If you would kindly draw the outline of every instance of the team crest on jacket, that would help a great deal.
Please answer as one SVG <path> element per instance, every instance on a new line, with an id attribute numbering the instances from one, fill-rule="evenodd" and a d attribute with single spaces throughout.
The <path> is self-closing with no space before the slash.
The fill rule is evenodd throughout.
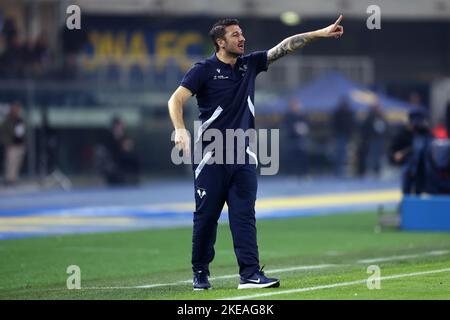
<path id="1" fill-rule="evenodd" d="M 200 199 L 203 199 L 204 196 L 206 196 L 206 190 L 201 188 L 197 188 L 197 193 Z"/>
<path id="2" fill-rule="evenodd" d="M 239 67 L 239 72 L 241 72 L 241 75 L 244 76 L 246 71 L 247 71 L 247 65 L 245 64 Z"/>

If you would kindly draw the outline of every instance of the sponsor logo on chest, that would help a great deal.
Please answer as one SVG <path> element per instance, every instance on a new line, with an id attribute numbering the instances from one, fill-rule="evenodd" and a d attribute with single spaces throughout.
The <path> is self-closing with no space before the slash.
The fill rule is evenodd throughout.
<path id="1" fill-rule="evenodd" d="M 223 75 L 221 73 L 221 69 L 219 68 L 216 69 L 217 74 L 214 75 L 213 79 L 216 80 L 222 80 L 229 79 L 229 76 Z"/>

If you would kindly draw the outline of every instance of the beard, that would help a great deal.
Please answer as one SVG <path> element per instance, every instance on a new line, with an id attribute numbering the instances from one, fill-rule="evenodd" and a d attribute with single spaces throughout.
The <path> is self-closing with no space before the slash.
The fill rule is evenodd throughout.
<path id="1" fill-rule="evenodd" d="M 231 51 L 227 50 L 226 52 L 228 56 L 235 58 L 237 58 L 241 56 L 242 54 L 243 56 L 243 53 L 232 50 Z"/>
<path id="2" fill-rule="evenodd" d="M 242 53 L 239 48 L 225 48 L 225 50 L 227 54 L 228 55 L 232 57 L 236 58 L 244 54 L 243 50 Z"/>

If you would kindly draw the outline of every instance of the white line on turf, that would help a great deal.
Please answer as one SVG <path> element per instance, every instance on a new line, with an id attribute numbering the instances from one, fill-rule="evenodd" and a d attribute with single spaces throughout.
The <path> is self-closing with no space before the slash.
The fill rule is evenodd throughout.
<path id="1" fill-rule="evenodd" d="M 408 259 L 422 257 L 427 256 L 431 256 L 444 255 L 450 253 L 450 250 L 436 250 L 432 251 L 418 254 L 402 255 L 359 260 L 355 263 L 369 263 L 389 261 Z M 170 283 L 160 283 L 136 286 L 92 287 L 82 287 L 82 289 L 87 290 L 102 290 L 125 289 L 145 289 L 168 286 L 172 286 L 192 283 L 192 278 L 187 280 L 183 280 Z M 265 271 L 266 274 L 275 273 L 280 273 L 293 271 L 310 270 L 321 269 L 333 267 L 338 266 L 345 266 L 345 264 L 320 264 L 322 265 L 300 266 L 290 267 L 286 268 L 269 270 Z M 212 277 L 208 278 L 210 280 L 229 279 L 234 278 L 238 278 L 239 276 L 237 273 L 232 275 L 227 275 Z"/>
<path id="2" fill-rule="evenodd" d="M 444 255 L 450 252 L 450 251 L 446 250 L 435 250 L 437 251 L 433 251 L 425 253 L 420 254 L 402 255 L 397 256 L 383 257 L 371 259 L 365 259 L 357 261 L 359 263 L 372 263 L 379 262 L 392 261 L 397 260 L 410 259 L 427 256 L 431 256 Z"/>
<path id="3" fill-rule="evenodd" d="M 358 280 L 331 284 L 312 287 L 301 288 L 279 291 L 270 292 L 250 295 L 219 299 L 220 300 L 242 300 L 273 296 L 278 295 L 303 292 L 324 289 L 355 285 L 358 284 L 366 283 L 368 279 L 361 279 L 363 280 Z M 450 272 L 450 267 L 445 269 L 439 269 L 420 272 L 392 275 L 390 276 L 380 277 L 380 280 L 399 279 L 397 278 L 411 277 L 430 274 L 446 272 Z"/>
<path id="4" fill-rule="evenodd" d="M 192 279 L 188 279 L 190 280 L 185 280 L 169 283 L 150 284 L 146 285 L 134 286 L 109 287 L 86 287 L 81 289 L 93 290 L 102 289 L 140 289 L 160 287 L 167 286 L 179 285 L 181 284 L 192 283 Z M 328 268 L 333 267 L 339 265 L 331 264 L 319 264 L 321 265 L 298 266 L 286 268 L 277 269 L 269 270 L 265 271 L 266 274 L 275 273 L 280 273 L 293 271 L 310 270 L 314 270 Z M 209 280 L 227 279 L 234 278 L 238 278 L 239 276 L 237 273 L 232 275 L 227 275 L 212 277 L 209 278 Z"/>
<path id="5" fill-rule="evenodd" d="M 101 252 L 118 252 L 122 251 L 133 252 L 138 252 L 141 254 L 157 255 L 161 253 L 159 249 L 137 248 L 132 247 L 132 248 L 109 247 L 81 246 L 71 246 L 69 247 L 63 247 L 63 250 L 69 250 L 85 252 L 92 252 L 96 253 Z"/>

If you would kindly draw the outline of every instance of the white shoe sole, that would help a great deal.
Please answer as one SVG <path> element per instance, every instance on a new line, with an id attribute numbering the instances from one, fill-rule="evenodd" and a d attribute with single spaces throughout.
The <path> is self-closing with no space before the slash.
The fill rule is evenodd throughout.
<path id="1" fill-rule="evenodd" d="M 279 287 L 280 283 L 279 281 L 274 281 L 272 282 L 271 282 L 263 284 L 249 283 L 243 284 L 239 284 L 238 289 L 249 289 L 264 288 L 275 287 Z"/>
<path id="2" fill-rule="evenodd" d="M 209 288 L 193 288 L 194 291 L 202 291 L 211 290 L 212 288 L 213 287 Z"/>

